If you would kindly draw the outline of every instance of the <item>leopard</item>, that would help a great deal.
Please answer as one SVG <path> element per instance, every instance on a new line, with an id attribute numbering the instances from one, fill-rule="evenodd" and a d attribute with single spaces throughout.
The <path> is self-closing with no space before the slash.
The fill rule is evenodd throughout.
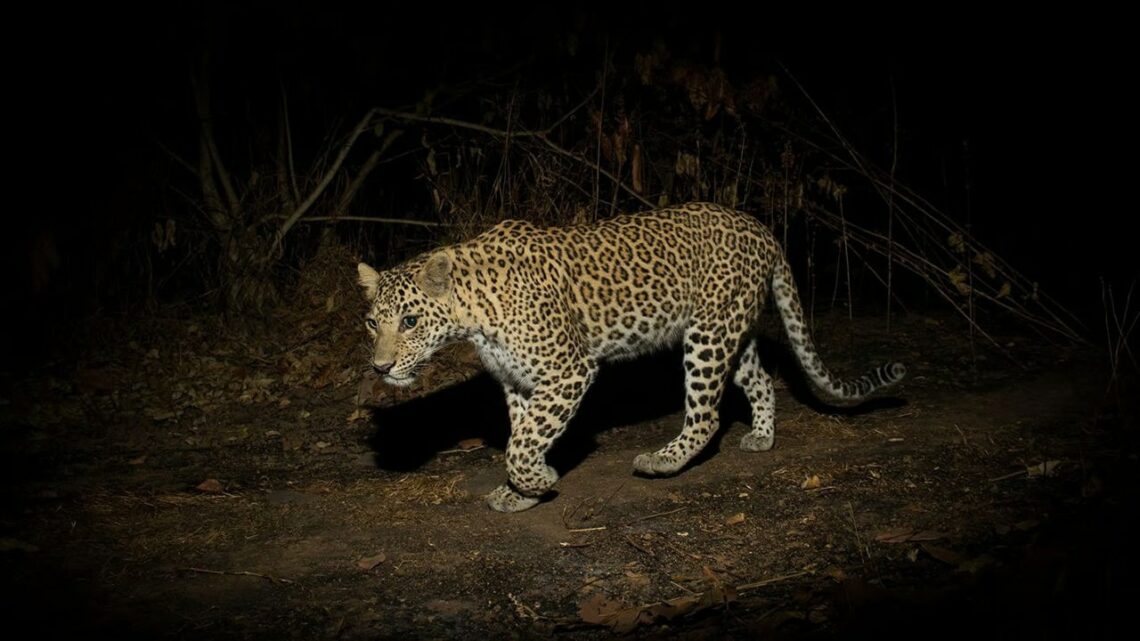
<path id="1" fill-rule="evenodd" d="M 510 427 L 505 453 L 507 480 L 484 497 L 490 508 L 500 512 L 520 512 L 541 503 L 560 476 L 546 461 L 547 451 L 566 430 L 602 365 L 681 345 L 685 388 L 684 421 L 679 434 L 659 449 L 637 455 L 632 463 L 635 474 L 652 477 L 678 474 L 708 443 L 721 424 L 718 408 L 729 379 L 744 392 L 751 409 L 751 428 L 738 442 L 742 451 L 759 452 L 772 449 L 775 437 L 775 391 L 773 377 L 761 363 L 758 342 L 762 315 L 770 293 L 797 361 L 821 400 L 841 405 L 856 404 L 905 378 L 906 366 L 891 361 L 850 379 L 839 379 L 825 367 L 812 341 L 788 259 L 771 230 L 753 215 L 714 203 L 694 202 L 562 226 L 542 226 L 522 220 L 504 220 L 471 239 L 432 250 L 383 271 L 358 263 L 359 284 L 370 307 L 364 319 L 370 340 L 371 366 L 382 380 L 393 386 L 410 386 L 436 351 L 454 342 L 469 341 L 506 396 Z"/>

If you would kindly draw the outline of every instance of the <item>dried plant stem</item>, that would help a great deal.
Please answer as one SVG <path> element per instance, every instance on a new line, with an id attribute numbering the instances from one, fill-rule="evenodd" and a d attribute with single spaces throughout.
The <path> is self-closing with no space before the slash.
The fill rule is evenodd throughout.
<path id="1" fill-rule="evenodd" d="M 1114 389 L 1119 397 L 1119 376 L 1122 357 L 1127 356 L 1135 372 L 1140 372 L 1140 368 L 1130 346 L 1131 335 L 1140 321 L 1140 312 L 1134 312 L 1131 308 L 1132 295 L 1136 285 L 1135 280 L 1130 286 L 1121 310 L 1117 311 L 1116 299 L 1111 287 L 1101 277 L 1102 304 L 1104 308 L 1105 320 L 1106 349 L 1111 373 L 1106 395 L 1111 394 Z"/>
<path id="2" fill-rule="evenodd" d="M 440 222 L 380 217 L 358 216 L 326 216 L 322 217 L 307 217 L 299 221 L 299 224 L 319 222 L 335 222 L 339 221 L 350 222 L 357 222 L 406 225 L 428 227 L 449 227 L 449 224 Z"/>
<path id="3" fill-rule="evenodd" d="M 888 191 L 887 214 L 887 237 L 886 320 L 888 334 L 891 330 L 892 310 L 893 278 L 893 257 L 894 241 L 893 228 L 895 212 L 894 202 L 895 184 L 895 178 L 898 160 L 898 140 L 899 126 L 897 96 L 893 76 L 890 80 L 892 112 L 892 151 L 891 164 L 889 172 L 890 189 Z"/>
<path id="4" fill-rule="evenodd" d="M 594 166 L 595 174 L 593 184 L 593 195 L 592 204 L 593 220 L 597 220 L 599 203 L 600 191 L 601 151 L 604 132 L 606 84 L 608 61 L 608 39 L 606 45 L 607 51 L 603 58 L 603 62 L 601 78 L 601 93 L 599 111 L 597 122 L 597 133 L 595 147 L 595 157 Z"/>
<path id="5" fill-rule="evenodd" d="M 411 114 L 383 108 L 375 108 L 375 113 L 402 120 L 438 124 L 476 131 L 495 137 L 532 138 L 539 141 L 553 152 L 584 165 L 619 185 L 622 191 L 648 207 L 654 207 L 653 203 L 635 191 L 610 172 L 603 168 L 597 163 L 581 156 L 562 147 L 547 137 L 551 130 L 522 130 L 508 131 L 449 118 Z"/>

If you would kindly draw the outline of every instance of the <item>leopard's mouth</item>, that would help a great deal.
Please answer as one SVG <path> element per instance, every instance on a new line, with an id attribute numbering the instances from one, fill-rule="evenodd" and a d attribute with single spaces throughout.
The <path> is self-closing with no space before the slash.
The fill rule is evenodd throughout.
<path id="1" fill-rule="evenodd" d="M 382 380 L 391 385 L 401 387 L 405 387 L 410 385 L 414 382 L 416 378 L 414 374 L 411 373 L 404 376 L 385 375 Z"/>
<path id="2" fill-rule="evenodd" d="M 394 369 L 383 376 L 383 380 L 390 385 L 401 387 L 407 387 L 414 383 L 418 376 L 421 368 L 419 361 L 409 366 Z"/>

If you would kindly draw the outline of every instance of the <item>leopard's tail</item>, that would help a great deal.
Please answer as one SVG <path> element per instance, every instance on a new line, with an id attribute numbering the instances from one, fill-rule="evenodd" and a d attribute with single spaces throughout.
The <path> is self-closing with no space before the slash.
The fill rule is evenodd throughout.
<path id="1" fill-rule="evenodd" d="M 846 402 L 859 402 L 877 390 L 893 385 L 904 378 L 907 368 L 900 362 L 891 362 L 875 368 L 858 377 L 846 380 L 839 379 L 829 372 L 818 355 L 807 329 L 799 297 L 788 262 L 781 252 L 773 269 L 771 287 L 774 298 L 793 349 L 803 369 L 813 383 L 828 399 Z"/>

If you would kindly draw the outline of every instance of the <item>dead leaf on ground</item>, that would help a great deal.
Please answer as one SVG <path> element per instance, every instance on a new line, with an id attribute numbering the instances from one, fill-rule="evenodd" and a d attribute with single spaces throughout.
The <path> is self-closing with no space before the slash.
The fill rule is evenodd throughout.
<path id="1" fill-rule="evenodd" d="M 906 527 L 894 528 L 881 532 L 874 537 L 876 541 L 884 543 L 899 543 L 929 541 L 944 538 L 946 534 L 931 530 L 925 530 L 917 531 L 912 528 Z"/>
<path id="2" fill-rule="evenodd" d="M 595 593 L 594 595 L 579 603 L 578 612 L 580 619 L 586 623 L 616 627 L 619 613 L 630 610 L 629 606 L 619 601 L 612 600 L 600 593 Z"/>
<path id="3" fill-rule="evenodd" d="M 922 550 L 935 559 L 949 565 L 956 566 L 963 564 L 967 560 L 965 556 L 947 548 L 923 542 L 920 546 Z"/>
<path id="4" fill-rule="evenodd" d="M 362 558 L 357 561 L 357 567 L 365 571 L 370 571 L 382 563 L 386 560 L 386 555 L 382 552 L 371 556 L 367 556 Z"/>
<path id="5" fill-rule="evenodd" d="M 346 422 L 348 423 L 352 423 L 363 420 L 367 420 L 371 417 L 371 413 L 368 409 L 362 408 L 357 408 L 347 417 Z"/>
<path id="6" fill-rule="evenodd" d="M 1026 469 L 1028 476 L 1032 478 L 1037 477 L 1051 477 L 1056 475 L 1057 471 L 1062 464 L 1061 460 L 1049 460 L 1032 466 L 1028 466 Z"/>
<path id="7" fill-rule="evenodd" d="M 726 525 L 734 525 L 739 524 L 745 521 L 745 515 L 742 511 L 729 517 L 725 521 Z"/>
<path id="8" fill-rule="evenodd" d="M 818 475 L 811 475 L 804 480 L 801 484 L 801 489 L 808 490 L 813 489 L 817 489 L 821 487 L 821 481 Z"/>
<path id="9" fill-rule="evenodd" d="M 647 625 L 659 620 L 670 621 L 678 617 L 735 601 L 737 597 L 736 592 L 731 586 L 719 584 L 702 593 L 682 596 L 658 603 L 630 607 L 619 601 L 611 600 L 601 594 L 596 594 L 579 604 L 579 616 L 583 622 L 608 626 L 611 630 L 620 634 L 628 633 L 640 625 Z"/>
<path id="10" fill-rule="evenodd" d="M 224 490 L 222 484 L 216 479 L 211 479 L 205 480 L 195 487 L 196 489 L 202 492 L 209 493 L 222 493 Z"/>
<path id="11" fill-rule="evenodd" d="M 475 437 L 477 438 L 472 438 L 464 439 L 458 442 L 457 449 L 464 451 L 470 451 L 482 448 L 486 446 L 484 439 Z"/>
<path id="12" fill-rule="evenodd" d="M 631 586 L 638 587 L 643 587 L 647 586 L 651 583 L 651 579 L 647 575 L 627 570 L 623 573 Z"/>

